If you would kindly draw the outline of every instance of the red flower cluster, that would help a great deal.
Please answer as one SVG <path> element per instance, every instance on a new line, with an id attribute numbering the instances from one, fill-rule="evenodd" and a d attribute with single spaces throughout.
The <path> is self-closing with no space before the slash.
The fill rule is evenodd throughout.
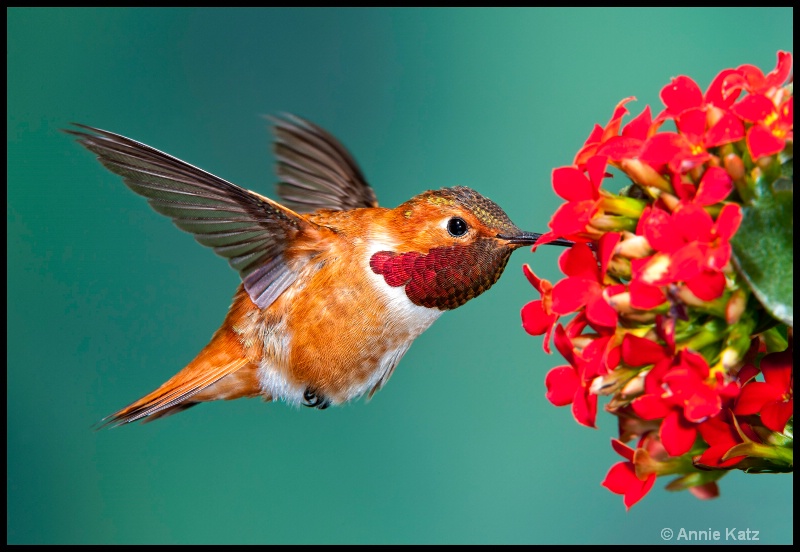
<path id="1" fill-rule="evenodd" d="M 791 72 L 792 54 L 779 51 L 777 67 L 767 75 L 749 64 L 720 72 L 704 94 L 692 79 L 680 75 L 660 92 L 666 108 L 653 119 L 648 107 L 623 127 L 629 97 L 619 103 L 607 125 L 596 126 L 571 165 L 553 170 L 553 190 L 566 201 L 552 217 L 549 231 L 536 246 L 562 237 L 577 242 L 559 258 L 564 278 L 553 285 L 524 267 L 525 275 L 542 297 L 522 307 L 522 326 L 532 335 L 545 335 L 544 348 L 549 353 L 550 338 L 568 364 L 554 368 L 546 375 L 547 398 L 556 406 L 571 405 L 576 422 L 594 428 L 599 394 L 612 396 L 605 408 L 620 418 L 620 438 L 611 444 L 625 460 L 612 467 L 603 484 L 613 492 L 624 495 L 627 508 L 643 497 L 659 475 L 679 474 L 667 488 L 688 489 L 703 499 L 718 495 L 715 480 L 733 467 L 755 471 L 788 471 L 793 466 L 784 431 L 793 413 L 791 327 L 766 329 L 751 303 L 751 290 L 733 266 L 731 241 L 743 219 L 741 191 L 753 175 L 782 160 L 780 156 L 793 145 L 793 95 L 785 84 Z M 630 178 L 632 185 L 616 195 L 602 188 L 612 166 Z M 677 132 L 660 132 L 661 125 L 672 120 Z M 623 443 L 639 437 L 636 450 Z M 577 313 L 562 325 L 560 317 Z M 760 370 L 766 381 L 754 381 Z"/>

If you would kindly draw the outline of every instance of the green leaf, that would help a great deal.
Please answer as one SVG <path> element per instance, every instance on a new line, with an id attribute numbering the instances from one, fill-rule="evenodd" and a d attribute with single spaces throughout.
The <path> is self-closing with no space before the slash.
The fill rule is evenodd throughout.
<path id="1" fill-rule="evenodd" d="M 793 328 L 793 186 L 792 163 L 791 158 L 776 170 L 766 171 L 754 182 L 755 197 L 751 203 L 743 207 L 743 219 L 740 227 L 732 240 L 734 264 L 760 302 L 773 317 Z"/>

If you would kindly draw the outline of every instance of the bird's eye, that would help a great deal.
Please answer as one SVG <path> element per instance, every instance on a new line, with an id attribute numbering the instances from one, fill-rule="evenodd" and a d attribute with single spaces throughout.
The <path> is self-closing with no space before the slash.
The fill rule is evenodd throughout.
<path id="1" fill-rule="evenodd" d="M 451 236 L 456 237 L 460 237 L 466 234 L 468 229 L 468 225 L 463 219 L 458 217 L 454 217 L 449 220 L 447 225 L 447 229 Z"/>

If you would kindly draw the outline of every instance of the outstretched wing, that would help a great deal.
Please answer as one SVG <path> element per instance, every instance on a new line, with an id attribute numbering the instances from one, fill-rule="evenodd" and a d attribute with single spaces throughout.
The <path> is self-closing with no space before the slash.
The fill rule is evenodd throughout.
<path id="1" fill-rule="evenodd" d="M 311 212 L 321 209 L 345 210 L 367 207 L 377 207 L 378 203 L 374 192 L 367 182 L 353 157 L 339 141 L 323 129 L 312 123 L 294 115 L 284 114 L 284 119 L 273 119 L 275 139 L 274 150 L 277 160 L 276 171 L 280 181 L 277 185 L 277 193 L 285 203 L 300 212 Z"/>
<path id="2" fill-rule="evenodd" d="M 269 199 L 235 185 L 176 158 L 136 141 L 117 134 L 76 123 L 83 131 L 67 130 L 80 144 L 97 155 L 100 162 L 111 171 L 123 177 L 125 184 L 136 193 L 145 197 L 156 211 L 170 217 L 178 227 L 193 234 L 196 240 L 227 259 L 232 267 L 238 272 L 252 301 L 261 308 L 267 308 L 296 278 L 296 272 L 288 266 L 284 254 L 287 242 L 299 232 L 312 231 L 319 227 L 307 219 Z"/>

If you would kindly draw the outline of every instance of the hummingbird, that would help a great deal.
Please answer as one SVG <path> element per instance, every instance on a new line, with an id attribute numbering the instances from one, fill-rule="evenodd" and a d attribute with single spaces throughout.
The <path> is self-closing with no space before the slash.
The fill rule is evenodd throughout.
<path id="1" fill-rule="evenodd" d="M 352 155 L 337 139 L 320 127 L 295 115 L 285 114 L 273 120 L 278 202 L 229 182 L 199 168 L 128 137 L 80 124 L 66 131 L 137 194 L 145 197 L 154 210 L 171 218 L 175 225 L 227 260 L 241 279 L 226 317 L 207 344 L 189 364 L 155 390 L 98 422 L 100 427 L 121 425 L 140 420 L 149 421 L 182 411 L 202 402 L 257 397 L 320 409 L 372 395 L 385 385 L 414 340 L 446 311 L 455 309 L 489 289 L 500 277 L 514 249 L 535 244 L 542 234 L 521 231 L 497 204 L 468 187 L 460 186 L 425 191 L 394 208 L 379 207 L 375 194 Z M 569 246 L 573 242 L 557 239 L 550 244 Z"/>

